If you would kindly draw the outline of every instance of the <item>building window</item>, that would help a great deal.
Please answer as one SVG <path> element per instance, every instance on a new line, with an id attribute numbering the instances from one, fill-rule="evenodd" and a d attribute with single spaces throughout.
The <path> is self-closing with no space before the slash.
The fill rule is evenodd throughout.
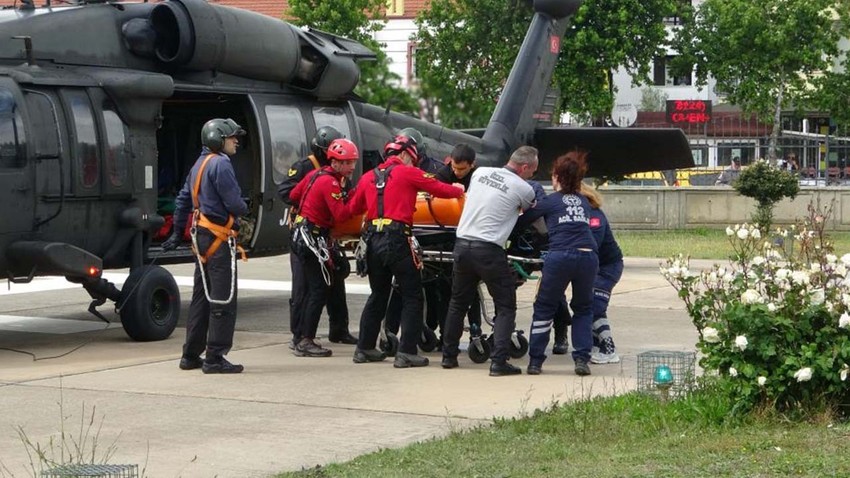
<path id="1" fill-rule="evenodd" d="M 386 0 L 386 14 L 388 17 L 397 16 L 404 16 L 404 0 Z"/>
<path id="2" fill-rule="evenodd" d="M 683 24 L 682 19 L 679 15 L 682 9 L 691 7 L 693 1 L 689 0 L 680 0 L 677 6 L 679 10 L 678 10 L 674 16 L 664 17 L 663 22 L 667 25 L 675 26 Z"/>
<path id="3" fill-rule="evenodd" d="M 683 75 L 673 76 L 670 65 L 674 57 L 675 56 L 668 56 L 664 57 L 656 57 L 654 61 L 653 70 L 653 84 L 656 86 L 693 86 L 693 76 L 691 72 L 689 72 Z"/>
<path id="4" fill-rule="evenodd" d="M 407 82 L 409 85 L 418 83 L 418 77 L 416 71 L 416 61 L 417 43 L 413 42 L 409 42 L 407 49 Z"/>

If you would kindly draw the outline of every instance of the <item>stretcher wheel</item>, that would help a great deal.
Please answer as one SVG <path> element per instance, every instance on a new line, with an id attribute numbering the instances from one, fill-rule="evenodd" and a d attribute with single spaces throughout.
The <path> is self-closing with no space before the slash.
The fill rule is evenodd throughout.
<path id="1" fill-rule="evenodd" d="M 489 360 L 491 352 L 491 345 L 490 340 L 480 336 L 471 339 L 468 349 L 468 354 L 471 360 L 475 363 L 483 363 Z"/>
<path id="2" fill-rule="evenodd" d="M 509 350 L 509 354 L 512 358 L 517 359 L 521 358 L 527 354 L 529 347 L 529 341 L 524 335 L 523 331 L 515 331 L 512 335 Z"/>
<path id="3" fill-rule="evenodd" d="M 435 332 L 427 326 L 423 326 L 421 334 L 420 333 L 419 348 L 424 352 L 431 352 L 435 350 L 439 344 L 439 340 Z"/>
<path id="4" fill-rule="evenodd" d="M 399 347 L 399 340 L 397 336 L 390 332 L 386 332 L 386 339 L 381 338 L 379 345 L 380 349 L 390 357 L 394 357 L 398 351 Z"/>

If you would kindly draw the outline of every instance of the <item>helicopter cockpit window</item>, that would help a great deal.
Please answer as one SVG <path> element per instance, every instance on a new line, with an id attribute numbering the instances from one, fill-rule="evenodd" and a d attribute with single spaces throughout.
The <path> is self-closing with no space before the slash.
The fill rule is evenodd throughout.
<path id="1" fill-rule="evenodd" d="M 115 187 L 120 187 L 124 185 L 127 179 L 128 173 L 128 158 L 126 157 L 125 142 L 125 126 L 118 115 L 114 110 L 114 106 L 105 103 L 103 111 L 107 143 L 105 167 L 111 185 Z"/>
<path id="2" fill-rule="evenodd" d="M 307 141 L 304 122 L 300 111 L 297 107 L 270 105 L 266 107 L 266 115 L 268 120 L 272 146 L 273 168 L 273 179 L 276 185 L 282 183 L 287 177 L 289 168 L 299 160 L 307 157 Z"/>
<path id="3" fill-rule="evenodd" d="M 11 92 L 0 89 L 0 169 L 17 169 L 25 166 L 25 147 L 26 143 L 23 123 L 20 111 L 14 97 Z"/>
<path id="4" fill-rule="evenodd" d="M 76 135 L 75 154 L 77 165 L 77 176 L 81 185 L 86 188 L 93 188 L 98 184 L 99 174 L 96 133 L 91 105 L 86 95 L 81 92 L 75 92 L 67 95 L 73 116 Z"/>
<path id="5" fill-rule="evenodd" d="M 344 109 L 339 107 L 314 107 L 313 110 L 314 121 L 317 129 L 326 126 L 332 126 L 341 132 L 347 138 L 351 139 L 352 137 L 351 131 L 346 113 Z"/>

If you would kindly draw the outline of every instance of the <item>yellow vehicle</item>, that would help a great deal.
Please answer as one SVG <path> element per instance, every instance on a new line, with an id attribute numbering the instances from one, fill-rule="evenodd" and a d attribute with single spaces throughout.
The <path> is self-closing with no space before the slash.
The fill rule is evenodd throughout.
<path id="1" fill-rule="evenodd" d="M 665 171 L 654 171 L 635 173 L 625 176 L 623 180 L 615 182 L 609 182 L 605 184 L 624 186 L 671 186 L 678 187 L 701 186 L 713 186 L 719 174 L 723 172 L 724 168 L 695 168 Z"/>

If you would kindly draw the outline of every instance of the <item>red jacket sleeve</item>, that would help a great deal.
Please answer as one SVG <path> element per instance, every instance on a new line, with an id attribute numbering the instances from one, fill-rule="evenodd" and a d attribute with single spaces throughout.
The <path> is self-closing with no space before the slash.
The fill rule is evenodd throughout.
<path id="1" fill-rule="evenodd" d="M 334 224 L 343 222 L 349 219 L 353 215 L 342 199 L 342 188 L 338 179 L 330 175 L 328 175 L 317 180 L 317 183 L 321 182 L 321 195 L 333 219 Z"/>
<path id="2" fill-rule="evenodd" d="M 373 173 L 370 171 L 362 176 L 352 191 L 349 192 L 349 199 L 346 204 L 346 210 L 351 216 L 364 213 L 367 208 L 366 193 L 366 189 L 368 189 L 367 182 L 372 181 Z"/>
<path id="3" fill-rule="evenodd" d="M 413 182 L 419 190 L 425 191 L 438 198 L 458 198 L 462 197 L 464 193 L 463 189 L 457 187 L 450 184 L 444 183 L 436 179 L 433 174 L 424 173 L 417 168 L 411 167 L 406 173 L 411 176 Z"/>

